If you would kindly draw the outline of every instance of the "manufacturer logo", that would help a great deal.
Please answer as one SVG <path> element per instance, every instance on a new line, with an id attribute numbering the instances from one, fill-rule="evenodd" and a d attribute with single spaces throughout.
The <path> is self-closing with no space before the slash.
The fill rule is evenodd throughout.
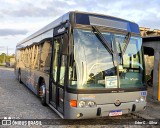
<path id="1" fill-rule="evenodd" d="M 58 33 L 64 32 L 62 31 L 66 31 L 65 30 L 64 26 L 62 29 L 61 27 L 58 31 L 57 29 Z"/>
<path id="2" fill-rule="evenodd" d="M 114 106 L 120 106 L 121 104 L 120 100 L 116 100 L 114 104 L 116 105 Z"/>
<path id="3" fill-rule="evenodd" d="M 138 81 L 138 78 L 130 78 L 131 81 Z"/>

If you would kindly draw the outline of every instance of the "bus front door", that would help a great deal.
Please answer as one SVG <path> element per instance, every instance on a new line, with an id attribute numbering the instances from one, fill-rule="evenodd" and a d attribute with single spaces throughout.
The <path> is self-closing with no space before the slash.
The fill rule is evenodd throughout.
<path id="1" fill-rule="evenodd" d="M 51 86 L 50 91 L 51 92 L 50 95 L 50 104 L 54 106 L 59 112 L 63 114 L 64 102 L 63 103 L 64 99 L 64 91 L 65 75 L 66 71 L 67 55 L 62 51 L 66 50 L 64 48 L 65 41 L 64 40 L 64 36 L 65 34 L 60 36 L 54 37 L 53 58 L 52 61 L 53 64 L 52 65 L 51 85 L 50 83 Z"/>

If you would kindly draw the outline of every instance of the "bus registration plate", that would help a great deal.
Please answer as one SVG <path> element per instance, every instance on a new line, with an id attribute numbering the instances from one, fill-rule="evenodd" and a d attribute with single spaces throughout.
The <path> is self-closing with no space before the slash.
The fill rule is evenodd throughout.
<path id="1" fill-rule="evenodd" d="M 120 110 L 115 110 L 110 112 L 109 111 L 109 116 L 117 116 L 122 115 L 122 111 Z"/>

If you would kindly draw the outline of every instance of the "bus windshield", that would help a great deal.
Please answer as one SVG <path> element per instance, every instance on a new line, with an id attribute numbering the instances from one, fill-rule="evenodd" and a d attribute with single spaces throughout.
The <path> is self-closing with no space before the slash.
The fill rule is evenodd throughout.
<path id="1" fill-rule="evenodd" d="M 140 37 L 130 37 L 129 43 L 128 44 L 125 50 L 125 46 L 126 44 L 124 43 L 125 37 L 125 35 L 119 35 L 115 34 L 115 40 L 117 48 L 118 56 L 119 69 L 120 87 L 123 88 L 134 87 L 138 87 L 143 85 L 143 78 L 144 70 L 143 65 L 142 48 L 142 41 Z"/>
<path id="2" fill-rule="evenodd" d="M 74 37 L 74 55 L 72 60 L 74 60 L 71 65 L 70 63 L 69 70 L 69 86 L 70 88 L 81 89 L 100 89 L 104 88 L 108 89 L 121 87 L 124 88 L 128 87 L 135 86 L 142 84 L 142 72 L 143 68 L 142 65 L 141 44 L 141 40 L 135 37 L 131 38 L 124 53 L 121 51 L 124 51 L 125 47 L 124 43 L 125 37 L 125 35 L 118 35 L 111 33 L 107 32 L 103 32 L 101 33 L 105 39 L 110 48 L 112 48 L 113 54 L 110 54 L 110 53 L 106 48 L 102 41 L 95 35 L 98 34 L 94 31 L 90 30 L 74 29 L 73 33 Z M 119 74 L 117 74 L 117 70 L 119 70 Z M 120 80 L 118 80 L 118 76 L 120 76 Z M 128 82 L 125 81 L 127 78 Z M 132 48 L 132 50 L 129 49 Z M 118 53 L 118 55 L 115 54 Z M 119 66 L 116 65 L 119 64 Z M 118 64 L 117 62 L 118 59 Z"/>

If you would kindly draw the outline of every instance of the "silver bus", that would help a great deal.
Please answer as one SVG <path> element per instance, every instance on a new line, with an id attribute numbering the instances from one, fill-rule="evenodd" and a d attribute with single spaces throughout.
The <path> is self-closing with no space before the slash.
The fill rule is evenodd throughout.
<path id="1" fill-rule="evenodd" d="M 108 116 L 117 116 L 134 112 L 144 110 L 146 106 L 146 101 L 147 91 L 145 81 L 145 71 L 142 45 L 142 41 L 138 25 L 136 23 L 122 19 L 110 16 L 99 14 L 74 11 L 65 14 L 38 31 L 17 44 L 16 49 L 16 62 L 15 73 L 19 81 L 24 83 L 27 87 L 40 97 L 42 104 L 50 106 L 59 116 L 65 119 L 80 119 L 101 117 Z"/>

